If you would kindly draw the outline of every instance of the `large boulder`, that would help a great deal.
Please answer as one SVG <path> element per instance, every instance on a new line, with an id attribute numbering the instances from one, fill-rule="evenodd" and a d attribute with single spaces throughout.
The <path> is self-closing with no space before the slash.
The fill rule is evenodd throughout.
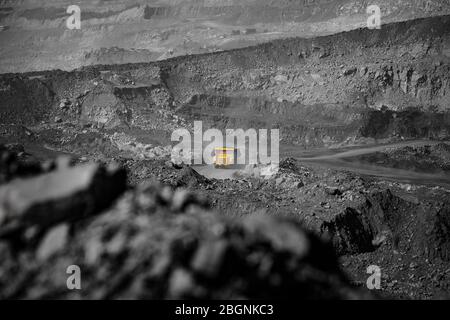
<path id="1" fill-rule="evenodd" d="M 75 167 L 64 167 L 49 173 L 26 179 L 16 179 L 0 188 L 0 237 L 33 226 L 44 228 L 68 219 L 74 220 L 94 214 L 109 206 L 126 188 L 126 174 L 122 169 L 105 167 L 97 164 L 88 164 Z"/>
<path id="2" fill-rule="evenodd" d="M 30 159 L 27 155 L 22 145 L 15 144 L 8 145 L 0 145 L 0 184 L 7 182 L 17 177 L 25 177 L 34 175 L 43 172 L 42 168 L 43 169 L 38 161 L 34 159 Z"/>

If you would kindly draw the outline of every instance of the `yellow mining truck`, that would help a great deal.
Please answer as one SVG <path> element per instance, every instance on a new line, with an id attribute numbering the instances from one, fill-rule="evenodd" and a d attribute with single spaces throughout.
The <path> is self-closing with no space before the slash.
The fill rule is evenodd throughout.
<path id="1" fill-rule="evenodd" d="M 233 167 L 236 163 L 237 157 L 237 150 L 236 148 L 228 147 L 219 147 L 214 149 L 214 164 L 215 168 L 229 168 Z"/>

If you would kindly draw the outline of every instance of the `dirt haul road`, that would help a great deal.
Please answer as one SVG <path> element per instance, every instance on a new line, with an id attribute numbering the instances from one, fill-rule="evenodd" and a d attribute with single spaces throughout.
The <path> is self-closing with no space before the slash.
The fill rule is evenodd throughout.
<path id="1" fill-rule="evenodd" d="M 410 146 L 417 147 L 427 145 L 434 145 L 440 143 L 438 141 L 414 140 L 398 143 L 360 148 L 345 151 L 332 154 L 316 156 L 304 157 L 294 156 L 297 160 L 311 164 L 315 164 L 329 168 L 339 170 L 345 170 L 364 175 L 381 178 L 388 180 L 406 183 L 414 183 L 433 186 L 437 186 L 450 187 L 450 177 L 446 175 L 416 172 L 410 170 L 406 170 L 391 168 L 354 161 L 347 160 L 348 158 L 385 151 L 391 148 L 400 148 Z"/>
<path id="2" fill-rule="evenodd" d="M 450 187 L 450 177 L 445 175 L 423 173 L 400 169 L 390 168 L 353 161 L 345 160 L 348 158 L 379 152 L 392 148 L 399 148 L 409 146 L 415 146 L 434 145 L 440 143 L 437 141 L 415 140 L 389 144 L 358 148 L 325 155 L 313 156 L 311 152 L 309 157 L 300 156 L 301 152 L 289 148 L 290 150 L 281 152 L 281 157 L 293 157 L 300 161 L 305 162 L 311 165 L 316 165 L 332 169 L 351 171 L 363 175 L 381 178 L 388 180 L 406 183 L 414 183 L 426 185 L 437 186 Z M 199 173 L 209 178 L 222 179 L 235 179 L 235 173 L 242 171 L 238 169 L 217 169 L 212 166 L 196 166 L 195 170 Z M 323 153 L 323 151 L 318 152 L 316 153 Z"/>

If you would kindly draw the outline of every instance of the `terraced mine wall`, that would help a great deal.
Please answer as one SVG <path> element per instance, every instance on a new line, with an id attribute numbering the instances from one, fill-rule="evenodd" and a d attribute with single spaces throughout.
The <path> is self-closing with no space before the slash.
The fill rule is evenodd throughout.
<path id="1" fill-rule="evenodd" d="M 365 14 L 367 6 L 371 4 L 366 1 L 331 0 L 301 0 L 293 1 L 285 0 L 281 1 L 265 0 L 216 0 L 170 1 L 160 2 L 156 5 L 150 4 L 145 7 L 144 19 L 172 18 L 176 17 L 187 18 L 209 17 L 231 22 L 235 24 L 272 23 L 287 22 L 320 21 L 355 14 Z M 428 12 L 445 12 L 448 6 L 444 1 L 438 0 L 425 4 L 420 0 L 380 0 L 376 3 L 382 8 L 386 18 L 398 17 L 404 17 L 407 12 L 411 14 L 418 15 Z"/>
<path id="2" fill-rule="evenodd" d="M 211 127 L 282 127 L 282 141 L 305 146 L 329 146 L 350 141 L 402 138 L 422 138 L 445 139 L 450 135 L 449 117 L 450 95 L 450 15 L 387 25 L 380 30 L 361 29 L 329 36 L 310 39 L 295 38 L 275 41 L 253 47 L 210 54 L 187 56 L 151 63 L 90 66 L 72 72 L 54 71 L 1 75 L 0 80 L 0 115 L 3 123 L 31 123 L 42 120 L 54 113 L 62 99 L 71 99 L 81 106 L 76 116 L 87 122 L 99 122 L 98 116 L 91 117 L 86 110 L 109 108 L 108 114 L 117 114 L 114 105 L 99 104 L 97 92 L 108 92 L 112 100 L 120 100 L 120 113 L 127 114 L 118 121 L 105 120 L 109 127 L 139 124 L 139 119 L 156 117 L 163 111 L 188 120 L 202 119 Z M 161 127 L 173 128 L 167 125 L 168 119 L 162 117 L 157 121 Z M 255 117 L 259 112 L 263 116 Z"/>

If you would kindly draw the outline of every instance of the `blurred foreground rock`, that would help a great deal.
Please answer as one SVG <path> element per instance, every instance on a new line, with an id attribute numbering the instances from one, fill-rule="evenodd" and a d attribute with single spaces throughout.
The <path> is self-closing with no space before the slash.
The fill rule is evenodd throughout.
<path id="1" fill-rule="evenodd" d="M 2 189 L 3 223 L 47 225 L 64 222 L 35 238 L 37 246 L 31 242 L 18 249 L 13 238 L 0 240 L 0 298 L 15 299 L 19 298 L 32 299 L 54 298 L 73 299 L 159 299 L 190 298 L 199 299 L 258 298 L 262 299 L 275 298 L 336 299 L 371 298 L 367 294 L 353 288 L 340 270 L 332 247 L 307 232 L 296 222 L 283 218 L 277 218 L 262 214 L 251 214 L 243 218 L 232 218 L 210 211 L 206 199 L 182 189 L 175 190 L 155 183 L 147 183 L 125 193 L 114 207 L 96 216 L 90 215 L 111 202 L 124 187 L 120 173 L 112 174 L 98 166 L 90 165 L 70 169 L 11 184 Z M 81 290 L 67 290 L 67 268 L 73 265 L 79 266 L 81 271 Z M 17 203 L 11 199 L 20 199 Z"/>
<path id="2" fill-rule="evenodd" d="M 40 173 L 43 171 L 40 164 L 33 159 L 27 159 L 25 151 L 22 145 L 14 144 L 10 144 L 8 145 L 0 145 L 0 184 L 10 181 L 13 177 L 22 177 L 29 176 Z"/>
<path id="3" fill-rule="evenodd" d="M 95 163 L 76 167 L 70 167 L 60 168 L 52 172 L 27 179 L 17 179 L 0 188 L 0 237 L 4 237 L 11 233 L 17 232 L 33 226 L 42 229 L 65 220 L 76 220 L 96 213 L 110 205 L 126 188 L 126 175 L 123 170 L 115 168 L 108 169 Z"/>

